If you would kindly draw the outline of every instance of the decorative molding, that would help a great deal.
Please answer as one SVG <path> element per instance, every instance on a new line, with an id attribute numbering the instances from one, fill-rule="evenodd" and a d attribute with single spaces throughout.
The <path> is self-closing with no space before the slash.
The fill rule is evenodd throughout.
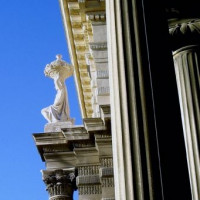
<path id="1" fill-rule="evenodd" d="M 100 166 L 98 165 L 92 165 L 90 166 L 79 166 L 78 169 L 78 174 L 79 176 L 83 176 L 92 175 L 99 174 L 99 170 Z"/>
<path id="2" fill-rule="evenodd" d="M 100 110 L 101 117 L 105 124 L 106 121 L 106 126 L 109 127 L 110 127 L 110 122 L 111 116 L 110 109 L 110 105 L 101 105 L 99 106 Z M 110 134 L 111 136 L 111 133 Z"/>
<path id="3" fill-rule="evenodd" d="M 106 13 L 104 12 L 87 12 L 86 15 L 86 20 L 89 21 L 89 20 L 92 21 L 105 21 L 106 19 Z"/>
<path id="4" fill-rule="evenodd" d="M 90 140 L 86 141 L 78 141 L 73 143 L 73 146 L 76 148 L 82 148 L 95 147 L 95 143 L 92 141 L 88 141 Z"/>
<path id="5" fill-rule="evenodd" d="M 109 71 L 107 70 L 97 70 L 97 78 L 99 79 L 104 78 L 108 78 L 109 76 Z"/>
<path id="6" fill-rule="evenodd" d="M 56 195 L 51 197 L 50 196 L 49 200 L 68 200 L 69 198 L 69 196 L 65 195 Z"/>
<path id="7" fill-rule="evenodd" d="M 107 87 L 99 87 L 97 90 L 97 95 L 109 95 L 110 93 L 110 87 L 109 86 Z"/>
<path id="8" fill-rule="evenodd" d="M 95 133 L 95 137 L 96 139 L 100 139 L 111 138 L 111 134 L 106 134 L 108 133 L 102 134 L 98 134 L 100 133 L 96 134 Z"/>
<path id="9" fill-rule="evenodd" d="M 78 187 L 79 195 L 86 195 L 97 194 L 101 194 L 102 193 L 102 189 L 101 185 L 91 185 L 87 186 L 82 186 Z"/>
<path id="10" fill-rule="evenodd" d="M 89 45 L 91 50 L 107 50 L 107 43 L 103 42 L 105 43 L 90 42 Z"/>
<path id="11" fill-rule="evenodd" d="M 45 146 L 42 148 L 44 153 L 48 153 L 61 152 L 65 152 L 69 149 L 68 148 L 66 144 L 60 144 L 58 145 L 49 145 Z"/>
<path id="12" fill-rule="evenodd" d="M 96 131 L 101 130 L 101 131 L 106 130 L 106 128 L 104 124 L 102 119 L 98 118 L 85 118 L 84 120 L 83 118 L 84 125 L 88 132 L 92 131 Z"/>
<path id="13" fill-rule="evenodd" d="M 113 168 L 111 167 L 103 167 L 105 168 L 100 168 L 100 177 L 105 177 L 114 176 Z"/>
<path id="14" fill-rule="evenodd" d="M 77 184 L 77 186 L 83 185 L 94 184 L 100 184 L 100 179 L 99 175 L 91 175 L 87 176 L 78 176 L 76 180 Z"/>
<path id="15" fill-rule="evenodd" d="M 103 178 L 101 179 L 102 183 L 102 187 L 114 187 L 114 178 L 112 177 L 108 177 L 110 178 Z"/>
<path id="16" fill-rule="evenodd" d="M 112 157 L 108 157 L 106 158 L 100 158 L 101 166 L 106 167 L 113 167 L 113 158 Z"/>

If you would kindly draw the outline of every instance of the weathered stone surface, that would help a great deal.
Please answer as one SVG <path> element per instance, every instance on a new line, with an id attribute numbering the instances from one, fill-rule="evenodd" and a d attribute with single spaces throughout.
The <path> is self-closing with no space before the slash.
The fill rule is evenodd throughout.
<path id="1" fill-rule="evenodd" d="M 61 132 L 62 129 L 64 129 L 72 127 L 74 123 L 74 119 L 70 119 L 70 120 L 63 122 L 57 122 L 51 123 L 47 123 L 44 128 L 44 132 Z"/>
<path id="2" fill-rule="evenodd" d="M 100 168 L 100 175 L 101 177 L 105 177 L 114 176 L 113 169 L 112 167 L 107 167 L 103 168 Z"/>
<path id="3" fill-rule="evenodd" d="M 75 187 L 75 175 L 73 169 L 69 170 L 66 170 L 58 169 L 56 170 L 42 170 L 42 172 L 43 180 L 46 185 L 46 189 L 48 192 L 51 200 L 53 199 L 56 200 L 61 200 L 59 199 L 66 200 L 72 200 L 73 198 L 73 191 Z"/>
<path id="4" fill-rule="evenodd" d="M 77 186 L 81 185 L 96 184 L 100 184 L 100 179 L 99 175 L 89 175 L 87 176 L 78 176 L 77 179 Z"/>
<path id="5" fill-rule="evenodd" d="M 175 70 L 177 82 L 179 98 L 181 111 L 182 122 L 183 126 L 185 143 L 187 156 L 188 166 L 190 177 L 192 192 L 194 199 L 200 199 L 200 174 L 199 170 L 200 166 L 200 152 L 199 147 L 200 123 L 199 125 L 200 119 L 200 98 L 198 94 L 200 90 L 200 86 L 199 84 L 200 80 L 199 73 L 200 67 L 199 63 L 200 55 L 200 47 L 197 45 L 193 45 L 191 46 L 187 46 L 178 50 L 174 52 L 174 58 Z M 200 36 L 199 30 L 200 26 L 199 20 L 197 21 L 196 28 L 194 23 L 187 25 L 191 27 L 185 27 L 186 31 L 188 31 L 192 28 L 195 28 L 195 33 Z M 185 42 L 184 40 L 182 46 Z"/>

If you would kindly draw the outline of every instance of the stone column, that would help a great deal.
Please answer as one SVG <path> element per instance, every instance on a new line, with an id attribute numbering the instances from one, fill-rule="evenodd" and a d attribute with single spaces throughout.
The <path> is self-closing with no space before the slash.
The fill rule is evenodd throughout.
<path id="1" fill-rule="evenodd" d="M 169 37 L 168 32 L 167 21 L 165 17 L 164 9 L 159 1 L 152 2 L 147 0 L 126 0 L 120 1 L 110 0 L 106 2 L 106 10 L 108 33 L 108 54 L 110 89 L 111 113 L 113 155 L 115 190 L 115 196 L 116 200 L 160 200 L 179 199 L 181 194 L 186 199 L 191 199 L 188 171 L 179 104 L 173 61 L 168 41 Z"/>
<path id="2" fill-rule="evenodd" d="M 188 167 L 190 176 L 190 181 L 192 192 L 193 199 L 200 199 L 200 157 L 199 147 L 200 137 L 200 111 L 199 107 L 200 97 L 200 61 L 200 48 L 198 40 L 200 39 L 199 35 L 200 27 L 200 20 L 193 20 L 189 19 L 170 27 L 170 34 L 173 42 L 174 48 L 173 54 L 174 60 L 176 77 L 178 89 L 182 120 L 184 135 L 185 143 L 187 154 Z M 177 45 L 177 49 L 175 45 Z"/>
<path id="3" fill-rule="evenodd" d="M 48 191 L 49 195 L 49 200 L 73 200 L 73 191 L 75 188 L 75 176 L 74 172 L 67 170 L 59 169 L 57 170 L 42 170 L 42 172 L 43 180 L 46 185 L 46 190 Z"/>

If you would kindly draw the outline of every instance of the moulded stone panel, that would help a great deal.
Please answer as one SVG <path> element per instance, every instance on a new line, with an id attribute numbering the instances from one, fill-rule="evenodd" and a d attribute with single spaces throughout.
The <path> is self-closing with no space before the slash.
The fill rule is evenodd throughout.
<path id="1" fill-rule="evenodd" d="M 97 61 L 98 61 L 102 59 L 102 60 L 105 59 L 106 60 L 105 63 L 107 61 L 108 57 L 108 55 L 107 50 L 92 50 L 92 54 L 96 62 Z"/>
<path id="2" fill-rule="evenodd" d="M 109 85 L 109 79 L 107 78 L 103 79 L 97 79 L 97 86 L 100 87 L 108 87 Z"/>
<path id="3" fill-rule="evenodd" d="M 104 168 L 100 168 L 100 175 L 101 177 L 105 177 L 114 176 L 113 167 L 102 167 Z"/>
<path id="4" fill-rule="evenodd" d="M 46 164 L 46 168 L 49 169 L 53 169 L 58 168 L 62 169 L 66 168 L 73 167 L 76 165 L 77 161 L 77 160 L 73 152 L 65 153 L 66 152 L 61 152 L 59 153 L 45 153 L 44 156 Z"/>
<path id="5" fill-rule="evenodd" d="M 97 77 L 98 79 L 103 78 L 104 78 L 104 79 L 109 77 L 109 73 L 108 70 L 103 69 L 105 70 L 99 69 L 97 71 Z"/>
<path id="6" fill-rule="evenodd" d="M 105 105 L 110 104 L 110 96 L 109 95 L 99 96 L 99 94 L 97 97 L 97 101 L 99 105 Z"/>
<path id="7" fill-rule="evenodd" d="M 97 24 L 92 24 L 93 34 L 93 41 L 98 42 L 106 42 L 107 40 L 107 33 L 106 24 L 101 25 L 103 24 L 95 25 Z"/>
<path id="8" fill-rule="evenodd" d="M 85 185 L 90 184 L 100 184 L 100 179 L 99 175 L 90 175 L 86 176 L 78 176 L 76 182 L 77 180 L 77 185 L 84 185 L 87 184 Z"/>
<path id="9" fill-rule="evenodd" d="M 77 165 L 85 165 L 86 163 L 89 164 L 99 163 L 99 159 L 98 152 L 96 149 L 97 148 L 75 148 L 74 151 L 78 160 L 77 163 Z"/>
<path id="10" fill-rule="evenodd" d="M 103 69 L 101 70 L 105 69 L 108 69 L 108 62 L 103 62 L 105 63 L 102 62 L 100 63 L 96 63 L 96 69 Z"/>
<path id="11" fill-rule="evenodd" d="M 97 141 L 99 153 L 101 156 L 111 156 L 112 154 L 112 152 L 111 139 L 109 139 L 109 143 L 111 144 L 104 144 L 106 143 L 102 144 L 98 144 L 100 143 Z M 108 139 L 104 139 L 107 140 L 108 140 Z"/>

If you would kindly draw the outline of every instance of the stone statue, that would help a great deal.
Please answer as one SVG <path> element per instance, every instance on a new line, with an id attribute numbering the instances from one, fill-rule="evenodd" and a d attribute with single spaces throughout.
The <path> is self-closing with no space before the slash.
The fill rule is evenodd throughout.
<path id="1" fill-rule="evenodd" d="M 73 74 L 73 69 L 72 65 L 68 64 L 64 61 L 62 60 L 62 56 L 60 55 L 56 55 L 57 59 L 49 64 L 46 65 L 44 72 L 45 76 L 52 78 L 54 81 L 55 88 L 57 92 L 53 105 L 51 105 L 47 107 L 42 109 L 41 112 L 45 119 L 50 123 L 61 122 L 65 122 L 71 119 L 70 118 L 68 99 L 67 90 L 65 84 L 65 80 Z"/>

